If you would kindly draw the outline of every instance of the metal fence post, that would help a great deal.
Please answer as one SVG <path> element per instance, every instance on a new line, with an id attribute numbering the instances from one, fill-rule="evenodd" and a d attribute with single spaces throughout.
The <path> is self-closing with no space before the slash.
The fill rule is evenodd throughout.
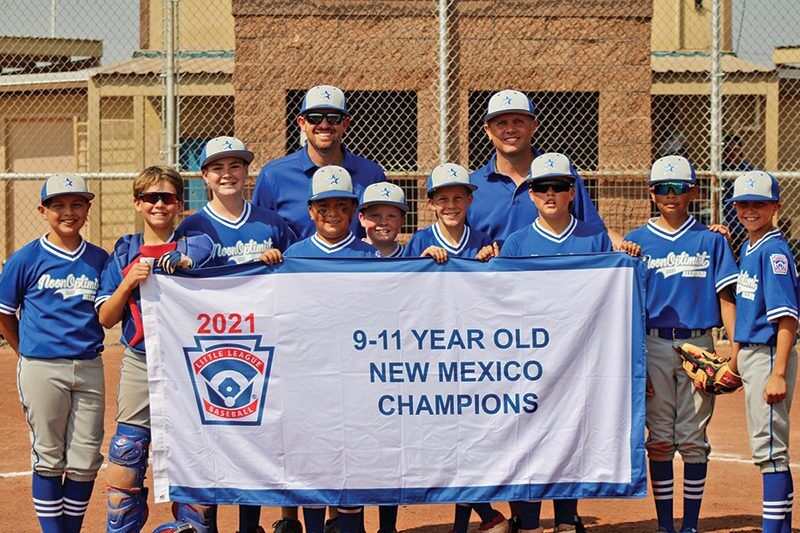
<path id="1" fill-rule="evenodd" d="M 721 218 L 720 195 L 721 184 L 720 180 L 721 164 L 722 99 L 722 88 L 723 74 L 721 66 L 721 0 L 712 0 L 711 13 L 711 34 L 710 111 L 710 140 L 709 145 L 710 153 L 711 189 L 712 223 L 719 223 Z"/>
<path id="2" fill-rule="evenodd" d="M 448 117 L 449 83 L 448 60 L 449 51 L 448 46 L 448 0 L 439 0 L 439 159 L 440 163 L 446 162 L 448 158 L 447 147 L 448 149 Z"/>
<path id="3" fill-rule="evenodd" d="M 166 161 L 169 166 L 176 166 L 175 148 L 176 144 L 176 86 L 175 63 L 175 6 L 176 0 L 167 0 L 165 4 L 166 13 L 165 18 L 165 85 L 166 99 L 164 111 L 165 115 L 165 143 Z"/>

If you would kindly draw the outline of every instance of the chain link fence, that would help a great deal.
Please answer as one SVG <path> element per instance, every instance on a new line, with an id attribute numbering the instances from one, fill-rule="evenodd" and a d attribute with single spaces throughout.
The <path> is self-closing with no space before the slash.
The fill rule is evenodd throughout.
<path id="1" fill-rule="evenodd" d="M 345 89 L 354 118 L 345 140 L 350 150 L 378 162 L 405 191 L 412 205 L 406 232 L 430 224 L 432 216 L 425 206 L 424 181 L 431 168 L 444 159 L 475 169 L 487 163 L 494 149 L 483 130 L 482 116 L 491 93 L 509 87 L 528 93 L 537 108 L 539 124 L 532 143 L 538 151 L 561 151 L 573 157 L 608 228 L 625 233 L 652 215 L 644 178 L 653 159 L 671 153 L 685 154 L 702 176 L 702 196 L 693 209 L 701 221 L 731 224 L 738 245 L 743 234 L 724 200 L 737 173 L 752 167 L 779 173 L 785 195 L 780 224 L 798 251 L 800 227 L 800 13 L 795 0 L 574 0 L 559 2 L 527 0 L 101 0 L 7 0 L 0 24 L 0 198 L 2 259 L 46 230 L 35 209 L 43 176 L 56 170 L 83 173 L 98 194 L 85 235 L 108 249 L 120 235 L 138 228 L 129 187 L 137 170 L 158 162 L 175 162 L 187 178 L 186 210 L 197 210 L 208 198 L 197 167 L 203 143 L 218 135 L 239 135 L 256 153 L 253 174 L 265 163 L 301 147 L 296 118 L 305 89 L 325 82 Z M 719 29 L 721 111 L 712 112 L 714 21 Z"/>

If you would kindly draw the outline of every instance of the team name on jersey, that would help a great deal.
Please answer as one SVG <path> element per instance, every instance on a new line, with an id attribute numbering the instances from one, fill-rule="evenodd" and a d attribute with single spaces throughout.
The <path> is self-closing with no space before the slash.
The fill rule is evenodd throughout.
<path id="1" fill-rule="evenodd" d="M 679 274 L 683 277 L 688 277 L 705 278 L 707 275 L 707 270 L 710 264 L 710 257 L 709 252 L 704 252 L 691 255 L 686 252 L 682 252 L 678 254 L 671 252 L 665 257 L 659 258 L 655 258 L 651 256 L 646 256 L 646 264 L 648 269 L 655 269 L 656 272 L 662 274 L 664 279 Z"/>
<path id="2" fill-rule="evenodd" d="M 51 290 L 55 289 L 55 294 L 61 295 L 64 300 L 73 297 L 80 296 L 84 300 L 94 302 L 97 291 L 99 287 L 99 280 L 96 278 L 92 279 L 84 275 L 77 277 L 71 274 L 64 278 L 54 278 L 48 274 L 43 274 L 38 281 L 38 288 Z"/>
<path id="3" fill-rule="evenodd" d="M 225 257 L 237 264 L 252 262 L 257 260 L 264 251 L 273 248 L 273 240 L 271 238 L 259 242 L 251 239 L 247 242 L 237 241 L 233 246 L 224 246 L 218 243 L 214 244 L 214 257 Z"/>
<path id="4" fill-rule="evenodd" d="M 758 275 L 751 277 L 747 271 L 743 271 L 739 273 L 736 290 L 736 295 L 749 300 L 753 301 L 758 288 Z"/>

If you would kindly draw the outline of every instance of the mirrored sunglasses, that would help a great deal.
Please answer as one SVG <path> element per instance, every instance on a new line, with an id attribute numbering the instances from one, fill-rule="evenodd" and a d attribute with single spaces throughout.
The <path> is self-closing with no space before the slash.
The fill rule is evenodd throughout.
<path id="1" fill-rule="evenodd" d="M 657 195 L 668 195 L 671 189 L 676 195 L 681 195 L 690 191 L 693 187 L 692 183 L 682 182 L 665 182 L 652 185 L 651 190 Z"/>

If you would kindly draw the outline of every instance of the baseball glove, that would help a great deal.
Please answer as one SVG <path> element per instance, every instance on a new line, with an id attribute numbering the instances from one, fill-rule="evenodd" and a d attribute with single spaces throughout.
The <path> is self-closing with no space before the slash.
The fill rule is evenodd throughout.
<path id="1" fill-rule="evenodd" d="M 731 370 L 727 361 L 720 358 L 715 354 L 689 343 L 684 343 L 680 345 L 674 345 L 675 350 L 683 360 L 683 368 L 699 390 L 708 394 L 723 394 L 735 392 L 742 387 L 742 378 Z"/>

